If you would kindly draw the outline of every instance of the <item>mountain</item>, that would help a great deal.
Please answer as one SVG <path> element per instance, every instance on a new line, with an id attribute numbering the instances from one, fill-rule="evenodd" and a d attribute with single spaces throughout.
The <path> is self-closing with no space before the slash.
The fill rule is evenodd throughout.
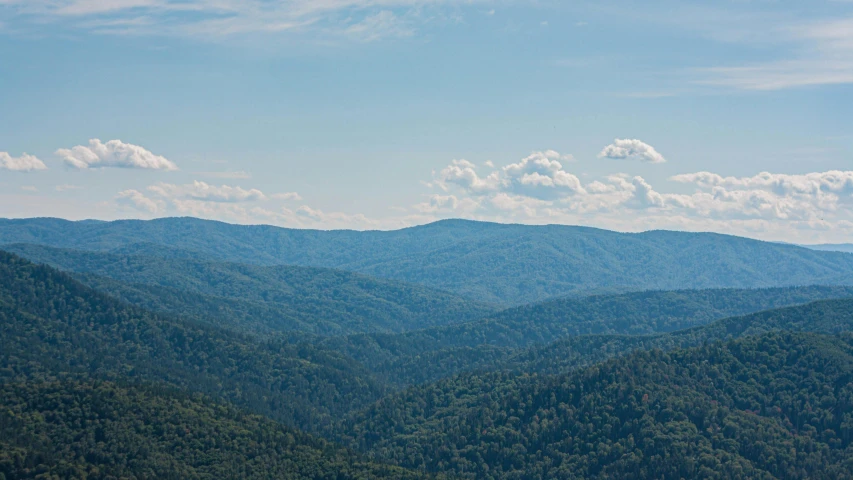
<path id="1" fill-rule="evenodd" d="M 379 232 L 293 230 L 267 226 L 241 226 L 190 218 L 168 218 L 149 221 L 71 222 L 55 219 L 0 220 L 0 244 L 27 243 L 74 249 L 104 251 L 150 248 L 136 244 L 155 244 L 225 261 L 263 265 L 296 265 L 340 269 L 447 290 L 482 302 L 515 305 L 601 288 L 624 290 L 728 288 L 746 288 L 819 284 L 853 284 L 853 256 L 717 234 L 658 231 L 630 234 L 582 227 L 509 225 L 451 220 L 395 231 Z"/>
<path id="2" fill-rule="evenodd" d="M 230 478 L 261 479 L 279 478 L 312 480 L 377 479 L 416 479 L 424 476 L 397 468 L 367 462 L 350 452 L 259 416 L 246 414 L 229 406 L 215 403 L 204 397 L 153 386 L 142 386 L 75 378 L 48 382 L 0 383 L 0 479 L 43 478 L 87 478 L 91 480 L 127 478 L 191 479 Z"/>
<path id="3" fill-rule="evenodd" d="M 781 331 L 835 334 L 853 331 L 853 299 L 847 298 L 812 302 L 808 304 L 769 310 L 742 316 L 721 319 L 705 325 L 664 334 L 635 336 L 617 335 L 590 335 L 564 338 L 547 345 L 538 345 L 522 350 L 517 350 L 490 368 L 511 370 L 520 372 L 561 373 L 640 350 L 662 349 L 669 350 L 699 346 L 711 342 Z"/>
<path id="4" fill-rule="evenodd" d="M 385 387 L 355 362 L 341 354 L 310 345 L 268 341 L 199 323 L 152 313 L 119 301 L 84 286 L 67 275 L 47 266 L 35 265 L 10 253 L 0 252 L 0 337 L 3 341 L 0 350 L 0 382 L 21 381 L 49 381 L 82 374 L 105 380 L 148 381 L 202 393 L 305 430 L 319 431 L 350 410 L 375 401 L 385 393 Z"/>
<path id="5" fill-rule="evenodd" d="M 603 478 L 836 479 L 853 477 L 853 335 L 836 337 L 801 333 L 772 333 L 669 352 L 659 350 L 643 351 L 564 375 L 550 376 L 497 374 L 469 375 L 411 389 L 383 400 L 344 421 L 342 437 L 374 458 L 428 471 L 444 472 L 459 478 L 517 479 L 522 478 Z"/>
<path id="6" fill-rule="evenodd" d="M 152 311 L 192 316 L 257 332 L 306 332 L 323 335 L 338 335 L 362 332 L 400 332 L 433 326 L 473 320 L 494 312 L 495 307 L 466 300 L 458 296 L 422 286 L 375 278 L 344 271 L 321 268 L 283 266 L 261 266 L 192 259 L 173 249 L 162 249 L 166 257 L 157 257 L 50 248 L 38 245 L 15 244 L 3 248 L 32 261 L 75 273 L 77 279 L 98 290 Z M 160 249 L 144 244 L 144 253 L 160 253 Z"/>
<path id="7" fill-rule="evenodd" d="M 788 306 L 804 304 L 825 299 L 853 298 L 853 287 L 814 286 L 747 290 L 727 289 L 640 292 L 579 298 L 563 298 L 501 311 L 481 320 L 399 334 L 363 334 L 325 340 L 323 345 L 359 360 L 374 372 L 394 383 L 415 384 L 433 380 L 466 370 L 488 368 L 518 354 L 516 350 L 535 345 L 545 345 L 567 337 L 598 335 L 615 337 L 619 341 L 638 341 L 647 337 L 625 337 L 632 335 L 660 334 L 707 324 L 720 319 Z M 585 347 L 573 343 L 572 348 L 578 352 L 587 352 Z"/>

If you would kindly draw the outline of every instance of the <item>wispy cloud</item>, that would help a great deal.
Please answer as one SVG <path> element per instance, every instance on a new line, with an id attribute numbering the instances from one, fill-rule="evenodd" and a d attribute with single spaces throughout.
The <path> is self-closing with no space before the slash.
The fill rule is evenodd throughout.
<path id="1" fill-rule="evenodd" d="M 21 21 L 39 19 L 33 25 L 43 25 L 45 20 L 96 33 L 129 34 L 183 35 L 217 37 L 254 33 L 269 33 L 313 29 L 319 32 L 348 36 L 368 41 L 391 36 L 409 36 L 415 33 L 414 20 L 428 17 L 419 15 L 425 8 L 452 9 L 469 5 L 494 3 L 494 0 L 0 0 L 0 15 L 6 14 Z"/>
<path id="2" fill-rule="evenodd" d="M 793 42 L 796 46 L 786 58 L 770 61 L 745 65 L 713 67 L 697 70 L 704 77 L 697 82 L 706 85 L 749 90 L 773 90 L 809 86 L 853 83 L 853 17 L 849 18 L 816 21 L 777 28 L 780 41 Z"/>

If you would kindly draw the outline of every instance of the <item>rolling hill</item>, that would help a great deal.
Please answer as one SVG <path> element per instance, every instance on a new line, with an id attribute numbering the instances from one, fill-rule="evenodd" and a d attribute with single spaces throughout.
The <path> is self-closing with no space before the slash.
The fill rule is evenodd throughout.
<path id="1" fill-rule="evenodd" d="M 16 244 L 4 246 L 6 250 L 38 263 L 43 263 L 76 274 L 76 278 L 91 287 L 152 311 L 192 316 L 256 332 L 305 332 L 322 335 L 338 335 L 362 332 L 400 332 L 472 320 L 494 312 L 496 307 L 469 301 L 456 295 L 417 285 L 375 278 L 344 271 L 321 268 L 283 266 L 261 266 L 201 260 L 174 255 L 175 249 L 162 249 L 166 257 L 130 255 L 53 248 L 37 245 Z M 151 254 L 161 251 L 145 244 L 144 252 Z"/>
<path id="2" fill-rule="evenodd" d="M 131 306 L 88 288 L 65 274 L 47 266 L 36 265 L 6 252 L 0 252 L 0 337 L 4 341 L 0 353 L 0 382 L 50 381 L 83 374 L 99 379 L 154 382 L 205 394 L 305 430 L 319 431 L 349 410 L 376 400 L 386 392 L 386 388 L 359 365 L 343 355 L 311 345 L 265 341 L 207 325 L 156 314 Z"/>
<path id="3" fill-rule="evenodd" d="M 319 480 L 418 479 L 427 476 L 365 461 L 357 455 L 262 417 L 248 414 L 200 396 L 149 385 L 132 385 L 101 381 L 83 377 L 50 382 L 0 383 L 0 479 L 40 478 L 82 478 L 104 480 L 121 478 L 196 479 L 226 478 L 263 479 L 277 478 Z"/>
<path id="4" fill-rule="evenodd" d="M 292 230 L 268 226 L 241 226 L 190 218 L 169 218 L 150 221 L 72 222 L 55 219 L 0 220 L 0 244 L 27 243 L 74 249 L 104 251 L 148 248 L 155 244 L 220 260 L 261 265 L 295 265 L 341 269 L 443 289 L 486 303 L 517 305 L 599 288 L 624 290 L 730 288 L 745 288 L 823 284 L 853 284 L 853 255 L 835 252 L 822 252 L 800 247 L 716 234 L 659 231 L 631 234 L 582 227 L 509 225 L 450 220 L 396 231 L 378 232 Z"/>
<path id="5" fill-rule="evenodd" d="M 451 375 L 465 370 L 488 368 L 520 353 L 524 348 L 551 344 L 563 340 L 578 352 L 587 350 L 573 338 L 597 335 L 622 341 L 646 341 L 650 335 L 672 332 L 710 323 L 716 320 L 789 306 L 805 304 L 819 300 L 853 298 L 853 287 L 833 287 L 815 286 L 747 290 L 727 289 L 640 292 L 579 298 L 564 298 L 505 310 L 476 321 L 398 334 L 360 334 L 323 340 L 322 345 L 357 359 L 373 371 L 389 381 L 400 384 L 417 384 Z"/>
<path id="6" fill-rule="evenodd" d="M 853 336 L 837 337 L 798 333 L 770 333 L 764 335 L 666 353 L 659 350 L 643 351 L 564 375 L 550 376 L 496 374 L 464 376 L 410 389 L 353 415 L 343 423 L 343 438 L 378 459 L 425 470 L 451 474 L 459 478 L 517 479 L 522 478 L 614 478 L 825 479 L 850 478 L 853 461 L 853 423 L 848 412 L 853 411 Z"/>

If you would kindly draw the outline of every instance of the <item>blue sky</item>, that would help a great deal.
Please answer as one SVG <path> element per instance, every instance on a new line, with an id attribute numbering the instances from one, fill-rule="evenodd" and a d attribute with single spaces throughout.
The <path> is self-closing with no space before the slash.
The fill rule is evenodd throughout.
<path id="1" fill-rule="evenodd" d="M 853 1 L 689 1 L 399 0 L 0 0 L 0 217 L 116 218 L 190 215 L 241 223 L 269 223 L 288 227 L 387 229 L 458 217 L 506 222 L 583 224 L 625 231 L 660 228 L 720 232 L 795 242 L 846 242 L 853 237 Z"/>

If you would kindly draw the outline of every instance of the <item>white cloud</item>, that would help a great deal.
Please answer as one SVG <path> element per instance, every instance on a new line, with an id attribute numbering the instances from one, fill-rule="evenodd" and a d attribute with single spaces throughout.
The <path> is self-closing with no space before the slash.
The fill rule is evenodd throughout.
<path id="1" fill-rule="evenodd" d="M 134 209 L 153 214 L 159 213 L 163 207 L 162 201 L 153 200 L 147 197 L 142 193 L 133 189 L 120 192 L 115 198 L 116 204 L 123 206 L 130 207 Z"/>
<path id="2" fill-rule="evenodd" d="M 476 171 L 477 167 L 474 164 L 466 160 L 453 160 L 451 164 L 440 171 L 436 177 L 435 181 L 442 189 L 446 190 L 450 184 L 457 185 L 474 192 L 479 192 L 494 191 L 500 188 L 501 180 L 496 171 L 482 179 Z"/>
<path id="3" fill-rule="evenodd" d="M 200 172 L 197 174 L 206 177 L 222 179 L 249 179 L 253 177 L 248 172 L 242 171 L 224 171 L 222 172 Z"/>
<path id="4" fill-rule="evenodd" d="M 774 38 L 781 42 L 795 42 L 796 48 L 782 59 L 751 64 L 700 69 L 698 72 L 704 77 L 696 83 L 746 90 L 774 90 L 817 85 L 846 84 L 853 83 L 853 17 L 849 17 L 790 25 L 774 28 Z"/>
<path id="5" fill-rule="evenodd" d="M 61 192 L 73 190 L 78 190 L 83 188 L 83 187 L 75 185 L 69 184 L 61 184 L 54 187 L 57 192 Z"/>
<path id="6" fill-rule="evenodd" d="M 296 192 L 287 192 L 285 193 L 280 193 L 271 195 L 271 198 L 279 200 L 290 201 L 301 201 L 303 197 Z"/>
<path id="7" fill-rule="evenodd" d="M 97 139 L 91 139 L 88 146 L 76 146 L 70 149 L 59 149 L 56 153 L 68 166 L 79 169 L 103 168 L 108 167 L 165 170 L 170 171 L 177 170 L 177 166 L 164 157 L 156 155 L 142 147 L 126 143 L 119 140 L 113 140 L 103 143 Z"/>
<path id="8" fill-rule="evenodd" d="M 38 192 L 38 189 L 34 186 L 21 186 L 21 190 L 31 192 Z"/>
<path id="9" fill-rule="evenodd" d="M 24 153 L 19 157 L 13 157 L 7 152 L 0 152 L 0 170 L 7 170 L 12 171 L 27 172 L 35 170 L 44 170 L 48 168 L 41 160 L 34 156 Z"/>
<path id="10" fill-rule="evenodd" d="M 613 143 L 605 147 L 599 154 L 599 158 L 622 159 L 637 159 L 645 162 L 654 163 L 665 163 L 666 159 L 652 146 L 637 139 L 616 139 Z"/>
<path id="11" fill-rule="evenodd" d="M 161 183 L 148 187 L 148 190 L 164 198 L 175 199 L 188 199 L 212 202 L 223 202 L 227 203 L 238 202 L 248 202 L 264 200 L 268 197 L 258 189 L 244 189 L 238 186 L 221 185 L 221 186 L 210 185 L 201 181 L 195 181 L 191 184 L 179 185 L 165 183 Z"/>
<path id="12" fill-rule="evenodd" d="M 444 192 L 412 207 L 414 211 L 440 218 L 458 216 L 497 221 L 536 223 L 576 223 L 620 229 L 639 230 L 650 228 L 667 228 L 697 230 L 713 230 L 741 235 L 780 236 L 790 232 L 801 238 L 817 231 L 825 232 L 824 238 L 849 238 L 853 233 L 853 172 L 845 171 L 812 172 L 799 175 L 763 173 L 747 177 L 728 177 L 708 172 L 699 172 L 672 176 L 670 182 L 693 186 L 694 193 L 666 192 L 666 185 L 655 185 L 643 177 L 617 174 L 585 181 L 565 170 L 555 156 L 535 154 L 516 163 L 478 174 L 470 163 L 452 162 L 450 170 L 444 169 L 431 184 L 442 188 Z M 448 172 L 453 172 L 454 182 L 446 182 Z M 556 188 L 560 180 L 570 188 Z"/>

